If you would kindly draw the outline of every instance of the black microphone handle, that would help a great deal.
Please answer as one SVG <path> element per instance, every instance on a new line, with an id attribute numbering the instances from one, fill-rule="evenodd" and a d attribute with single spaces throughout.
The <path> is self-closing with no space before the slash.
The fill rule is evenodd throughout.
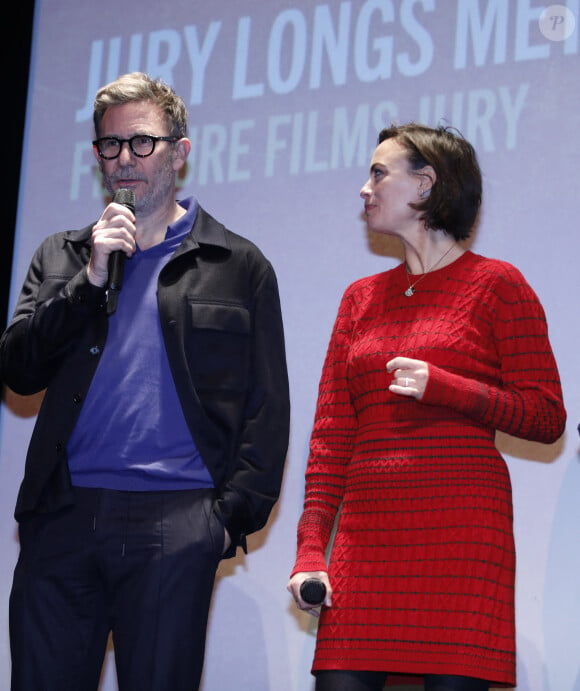
<path id="1" fill-rule="evenodd" d="M 300 596 L 305 602 L 314 606 L 322 605 L 326 596 L 326 586 L 322 581 L 316 578 L 309 578 L 302 582 L 300 589 Z"/>
<path id="2" fill-rule="evenodd" d="M 108 291 L 107 310 L 108 314 L 114 313 L 117 307 L 118 296 L 122 287 L 126 257 L 125 253 L 119 250 L 111 253 L 109 257 L 108 268 Z M 128 208 L 134 213 L 135 207 L 135 199 L 134 190 L 123 188 L 116 191 L 113 200 L 116 203 L 122 204 Z"/>
<path id="3" fill-rule="evenodd" d="M 124 267 L 126 255 L 121 250 L 110 253 L 108 264 L 108 272 L 109 276 L 108 283 L 108 287 L 109 291 L 117 292 L 121 291 L 124 273 Z"/>

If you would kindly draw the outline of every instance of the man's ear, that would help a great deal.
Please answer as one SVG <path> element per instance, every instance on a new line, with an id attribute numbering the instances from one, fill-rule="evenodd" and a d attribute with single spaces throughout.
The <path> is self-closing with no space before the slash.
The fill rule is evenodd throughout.
<path id="1" fill-rule="evenodd" d="M 175 143 L 173 167 L 176 171 L 180 170 L 185 164 L 191 149 L 191 143 L 189 139 L 184 136 Z"/>

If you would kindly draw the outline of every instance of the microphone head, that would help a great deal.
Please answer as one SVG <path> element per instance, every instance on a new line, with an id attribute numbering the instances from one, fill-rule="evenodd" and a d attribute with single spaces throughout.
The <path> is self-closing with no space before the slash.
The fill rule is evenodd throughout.
<path id="1" fill-rule="evenodd" d="M 314 578 L 308 578 L 300 585 L 300 595 L 305 602 L 314 606 L 322 605 L 326 596 L 326 585 L 321 581 Z"/>
<path id="2" fill-rule="evenodd" d="M 135 208 L 135 195 L 134 190 L 125 188 L 121 188 L 116 191 L 112 200 L 116 203 L 122 204 L 134 212 Z"/>

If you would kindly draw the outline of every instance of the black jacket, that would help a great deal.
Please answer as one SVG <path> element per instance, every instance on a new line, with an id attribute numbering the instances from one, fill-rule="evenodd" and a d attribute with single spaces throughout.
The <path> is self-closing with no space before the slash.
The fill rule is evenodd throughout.
<path id="1" fill-rule="evenodd" d="M 254 243 L 231 232 L 200 208 L 194 226 L 160 274 L 158 284 L 158 305 L 164 340 L 175 384 L 190 431 L 218 489 L 215 510 L 232 538 L 231 557 L 237 545 L 245 546 L 245 536 L 263 527 L 280 492 L 289 432 L 289 392 L 282 322 L 277 281 L 273 268 Z M 16 505 L 15 518 L 20 521 L 31 512 L 55 511 L 73 502 L 66 447 L 107 340 L 106 290 L 92 286 L 86 276 L 92 225 L 81 230 L 58 233 L 47 238 L 34 255 L 12 319 L 0 341 L 0 354 L 3 380 L 15 392 L 26 396 L 46 389 L 29 446 L 25 470 Z"/>

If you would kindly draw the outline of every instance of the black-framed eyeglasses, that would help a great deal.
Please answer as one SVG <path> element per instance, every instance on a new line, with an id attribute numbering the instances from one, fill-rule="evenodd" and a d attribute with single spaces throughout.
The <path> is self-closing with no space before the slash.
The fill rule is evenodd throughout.
<path id="1" fill-rule="evenodd" d="M 96 147 L 100 157 L 107 160 L 115 159 L 119 156 L 124 143 L 128 143 L 131 151 L 135 155 L 139 157 L 148 157 L 154 152 L 156 143 L 160 141 L 174 142 L 178 141 L 179 137 L 171 136 L 137 135 L 127 139 L 115 137 L 105 137 L 94 140 L 92 144 Z"/>

